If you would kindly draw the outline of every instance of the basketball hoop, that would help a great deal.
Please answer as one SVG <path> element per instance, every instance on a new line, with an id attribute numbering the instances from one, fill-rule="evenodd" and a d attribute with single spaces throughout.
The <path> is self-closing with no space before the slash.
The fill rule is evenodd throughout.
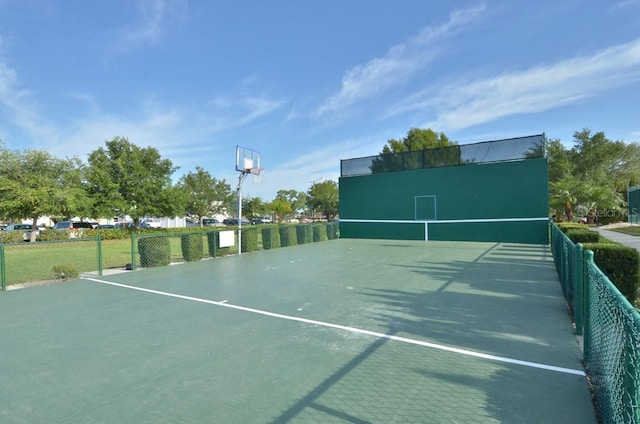
<path id="1" fill-rule="evenodd" d="M 265 168 L 260 167 L 257 167 L 253 168 L 248 168 L 245 173 L 251 174 L 253 178 L 253 183 L 256 184 L 260 184 L 260 181 L 262 173 L 264 169 Z"/>
<path id="2" fill-rule="evenodd" d="M 237 189 L 238 197 L 238 254 L 242 253 L 241 233 L 242 229 L 242 184 L 247 175 L 252 174 L 254 184 L 259 184 L 263 169 L 260 165 L 260 153 L 256 151 L 240 146 L 236 146 L 236 160 L 235 167 L 236 171 L 240 172 Z"/>

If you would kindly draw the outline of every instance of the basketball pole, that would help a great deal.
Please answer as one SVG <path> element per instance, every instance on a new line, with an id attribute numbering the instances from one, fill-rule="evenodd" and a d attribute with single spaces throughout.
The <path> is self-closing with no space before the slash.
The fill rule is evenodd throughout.
<path id="1" fill-rule="evenodd" d="M 242 217 L 242 194 L 241 187 L 242 189 L 242 184 L 247 175 L 247 171 L 242 171 L 239 177 L 237 189 L 238 205 L 238 254 L 241 255 L 241 247 Z"/>

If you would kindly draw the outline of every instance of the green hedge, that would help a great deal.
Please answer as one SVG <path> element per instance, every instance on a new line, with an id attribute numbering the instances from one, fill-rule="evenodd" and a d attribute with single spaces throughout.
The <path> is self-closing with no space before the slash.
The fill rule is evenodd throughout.
<path id="1" fill-rule="evenodd" d="M 594 260 L 597 266 L 633 305 L 637 297 L 638 282 L 640 267 L 640 258 L 637 250 L 632 248 L 612 243 L 586 243 L 583 245 L 585 250 L 592 250 L 594 254 Z"/>
<path id="2" fill-rule="evenodd" d="M 312 241 L 311 234 L 311 226 L 308 224 L 299 224 L 295 226 L 296 230 L 296 234 L 297 244 L 300 245 L 309 243 Z"/>
<path id="3" fill-rule="evenodd" d="M 312 226 L 313 238 L 313 242 L 317 242 L 324 241 L 328 240 L 327 233 L 327 225 L 323 223 L 319 223 L 321 224 L 315 224 Z"/>
<path id="4" fill-rule="evenodd" d="M 281 246 L 285 247 L 297 245 L 297 236 L 296 227 L 292 225 L 281 225 L 278 230 L 279 230 Z"/>
<path id="5" fill-rule="evenodd" d="M 223 256 L 228 255 L 232 253 L 232 247 L 228 247 L 222 248 L 219 247 L 219 234 L 221 230 L 216 230 L 214 231 L 209 231 L 206 233 L 207 237 L 207 240 L 209 255 L 213 257 L 219 256 Z"/>
<path id="6" fill-rule="evenodd" d="M 600 237 L 598 233 L 590 230 L 584 228 L 576 229 L 571 228 L 566 231 L 567 236 L 574 244 L 581 243 L 596 243 L 599 241 Z"/>
<path id="7" fill-rule="evenodd" d="M 183 257 L 186 261 L 200 261 L 203 257 L 203 233 L 193 233 L 189 234 L 181 234 L 181 249 Z"/>
<path id="8" fill-rule="evenodd" d="M 562 232 L 567 233 L 567 231 L 572 230 L 584 230 L 590 228 L 584 224 L 573 222 L 559 222 L 561 223 L 557 223 L 557 225 Z"/>
<path id="9" fill-rule="evenodd" d="M 280 233 L 277 226 L 273 225 L 270 225 L 261 229 L 262 235 L 262 246 L 264 250 L 272 249 L 280 247 Z"/>
<path id="10" fill-rule="evenodd" d="M 330 240 L 337 239 L 339 234 L 339 223 L 336 221 L 332 222 L 328 222 L 326 225 L 327 235 L 328 240 Z"/>
<path id="11" fill-rule="evenodd" d="M 169 238 L 165 236 L 158 236 L 154 237 L 149 237 L 138 238 L 138 250 L 140 257 L 140 265 L 143 267 L 155 267 L 169 265 L 171 261 L 171 251 Z"/>
<path id="12" fill-rule="evenodd" d="M 258 228 L 249 228 L 247 229 L 243 229 L 241 233 L 241 252 L 250 252 L 258 250 Z"/>

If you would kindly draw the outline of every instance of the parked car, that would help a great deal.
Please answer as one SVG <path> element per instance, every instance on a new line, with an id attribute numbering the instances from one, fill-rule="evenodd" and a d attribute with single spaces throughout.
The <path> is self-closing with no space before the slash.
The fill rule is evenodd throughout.
<path id="1" fill-rule="evenodd" d="M 32 230 L 32 224 L 9 224 L 3 231 L 23 231 L 23 241 L 30 241 Z M 36 240 L 40 239 L 39 238 L 40 231 L 38 228 L 36 231 Z"/>
<path id="2" fill-rule="evenodd" d="M 239 223 L 237 218 L 228 218 L 223 221 L 224 226 L 225 225 L 232 226 L 237 226 Z M 243 217 L 242 220 L 242 225 L 250 225 L 251 223 L 249 220 Z"/>
<path id="3" fill-rule="evenodd" d="M 88 229 L 93 229 L 93 225 L 88 222 L 62 221 L 61 221 L 56 223 L 53 227 L 54 230 L 70 230 L 70 238 L 75 238 L 79 236 L 83 230 Z"/>
<path id="4" fill-rule="evenodd" d="M 146 229 L 153 228 L 161 228 L 161 224 L 159 220 L 155 220 L 152 218 L 145 218 L 140 221 L 140 228 L 148 228 Z"/>
<path id="5" fill-rule="evenodd" d="M 226 224 L 221 223 L 218 219 L 212 218 L 205 218 L 203 219 L 202 220 L 203 226 L 212 226 L 214 227 L 219 226 L 223 226 Z"/>
<path id="6" fill-rule="evenodd" d="M 98 225 L 94 228 L 99 229 L 115 229 L 119 228 L 119 226 L 115 224 L 106 224 L 102 225 Z"/>

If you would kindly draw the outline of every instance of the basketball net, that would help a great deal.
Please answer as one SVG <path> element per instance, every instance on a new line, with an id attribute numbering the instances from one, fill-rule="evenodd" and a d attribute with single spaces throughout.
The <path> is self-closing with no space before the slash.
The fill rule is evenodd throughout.
<path id="1" fill-rule="evenodd" d="M 247 169 L 247 173 L 251 174 L 253 179 L 253 183 L 256 184 L 260 184 L 262 172 L 263 172 L 264 168 L 259 167 L 257 168 L 251 168 Z"/>

